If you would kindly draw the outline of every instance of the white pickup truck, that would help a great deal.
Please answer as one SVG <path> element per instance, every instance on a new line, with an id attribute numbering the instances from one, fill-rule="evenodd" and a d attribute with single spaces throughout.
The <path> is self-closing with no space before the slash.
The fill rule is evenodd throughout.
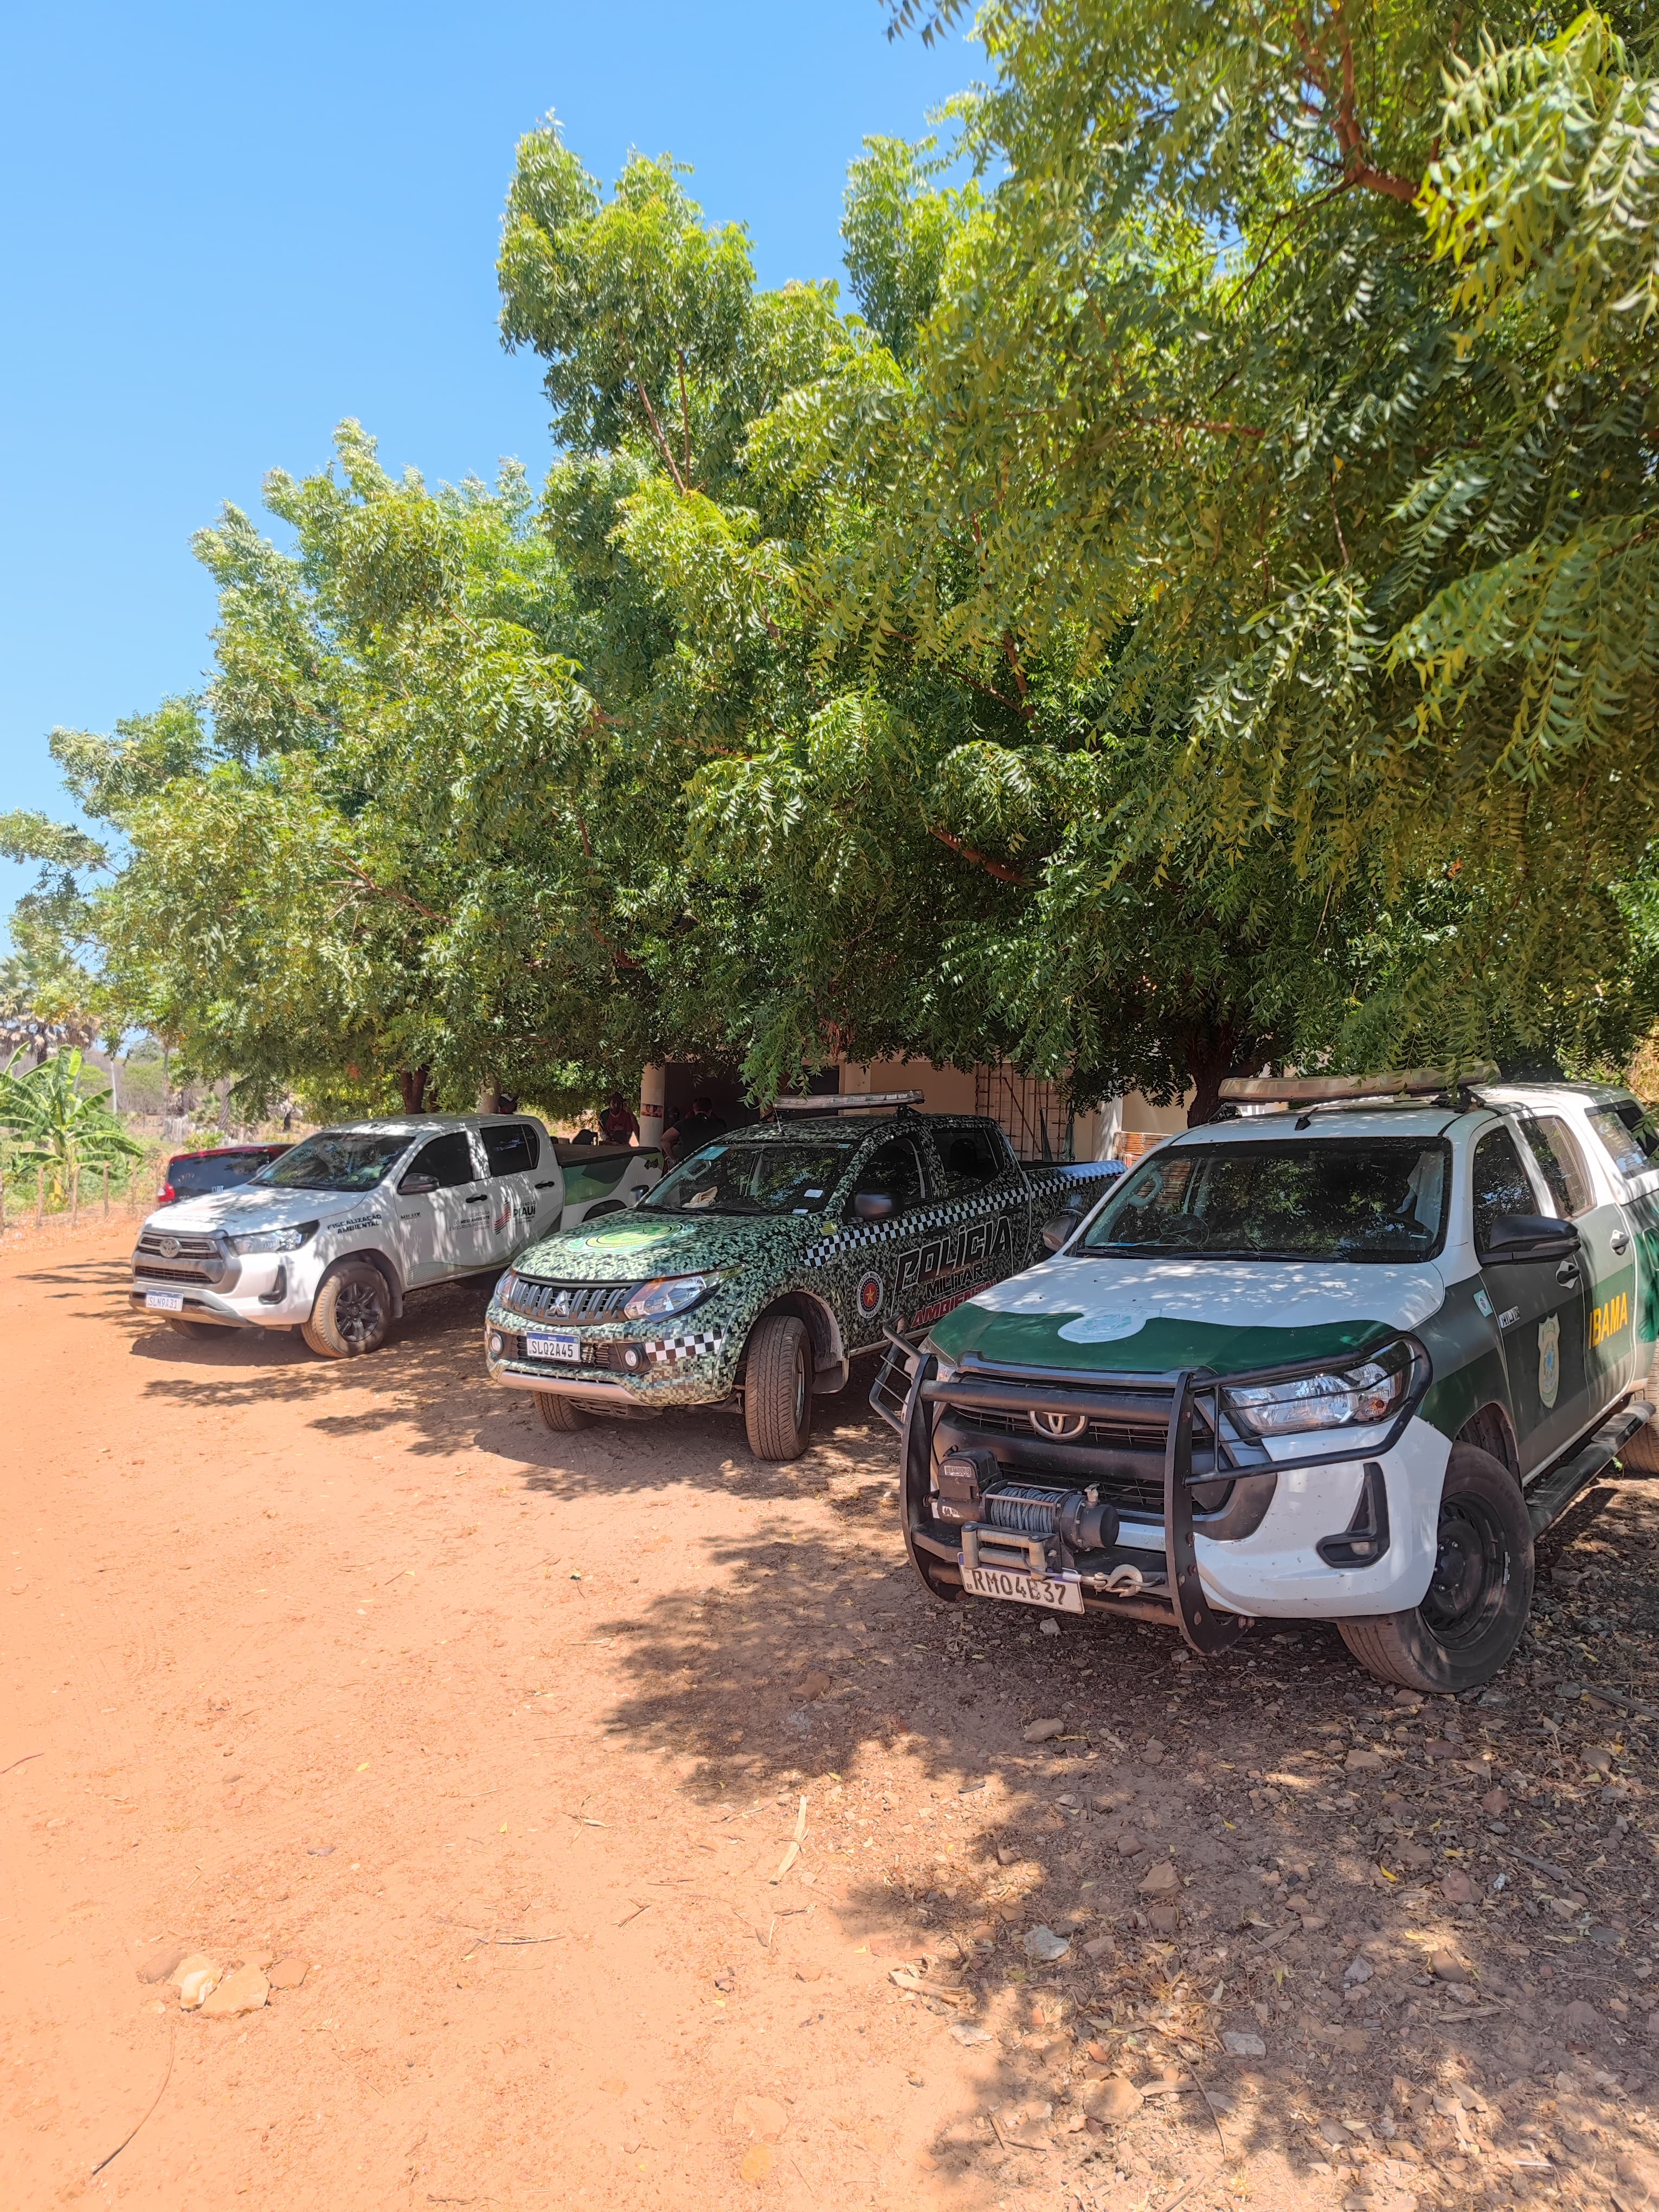
<path id="1" fill-rule="evenodd" d="M 497 1271 L 524 1247 L 556 1230 L 629 1208 L 661 1178 L 661 1153 L 653 1149 L 556 1143 L 533 1116 L 423 1115 L 324 1129 L 292 1147 L 246 1184 L 166 1206 L 144 1223 L 132 1258 L 131 1304 L 190 1335 L 226 1327 L 297 1328 L 313 1351 L 337 1359 L 374 1351 L 385 1341 L 410 1291 L 477 1273 Z"/>

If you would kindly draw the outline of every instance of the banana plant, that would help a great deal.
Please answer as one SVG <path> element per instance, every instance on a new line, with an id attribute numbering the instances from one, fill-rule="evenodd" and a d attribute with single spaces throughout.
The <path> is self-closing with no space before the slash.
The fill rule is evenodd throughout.
<path id="1" fill-rule="evenodd" d="M 0 1128 L 11 1135 L 10 1157 L 14 1164 L 44 1169 L 54 1202 L 63 1202 L 78 1173 L 142 1155 L 143 1148 L 125 1132 L 106 1103 L 107 1091 L 85 1086 L 82 1053 L 76 1049 L 58 1053 L 20 1075 L 13 1073 L 23 1054 L 15 1054 L 0 1075 Z"/>

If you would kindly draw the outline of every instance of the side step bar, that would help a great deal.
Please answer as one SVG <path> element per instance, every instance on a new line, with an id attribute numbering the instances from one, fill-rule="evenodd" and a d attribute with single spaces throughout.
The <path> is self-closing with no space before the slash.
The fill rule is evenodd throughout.
<path id="1" fill-rule="evenodd" d="M 1654 1417 L 1655 1407 L 1644 1401 L 1632 1401 L 1591 1437 L 1571 1458 L 1550 1472 L 1525 1496 L 1534 1538 L 1542 1534 L 1560 1518 L 1578 1492 L 1617 1457 L 1624 1444 Z"/>

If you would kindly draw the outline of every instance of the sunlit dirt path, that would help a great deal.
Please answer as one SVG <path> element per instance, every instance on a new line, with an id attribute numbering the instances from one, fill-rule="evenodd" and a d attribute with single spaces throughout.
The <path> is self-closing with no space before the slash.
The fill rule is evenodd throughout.
<path id="1" fill-rule="evenodd" d="M 0 1727 L 0 2200 L 197 2207 L 255 2193 L 282 2207 L 595 2206 L 1322 2206 L 1645 2201 L 1650 2170 L 1650 1729 L 1629 1707 L 1655 1698 L 1649 1491 L 1603 1485 L 1554 1551 L 1540 1632 L 1493 1702 L 1421 1712 L 1381 1692 L 1322 1630 L 1202 1669 L 1155 1633 L 932 1605 L 904 1566 L 894 1529 L 890 1441 L 854 1389 L 827 1408 L 814 1451 L 787 1470 L 757 1465 L 734 1419 L 713 1414 L 555 1437 L 479 1375 L 480 1289 L 419 1301 L 383 1355 L 331 1367 L 286 1337 L 183 1340 L 126 1310 L 124 1235 L 92 1233 L 63 1249 L 0 1259 L 0 1396 L 4 1444 Z M 207 2018 L 139 1972 L 180 1949 L 280 1984 L 257 2010 Z M 1626 1701 L 1588 1705 L 1587 1675 Z"/>

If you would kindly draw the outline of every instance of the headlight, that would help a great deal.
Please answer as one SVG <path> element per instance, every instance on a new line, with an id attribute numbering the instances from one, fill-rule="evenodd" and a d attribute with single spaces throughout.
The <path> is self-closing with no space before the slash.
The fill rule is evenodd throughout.
<path id="1" fill-rule="evenodd" d="M 1230 1407 L 1242 1425 L 1257 1436 L 1280 1436 L 1347 1426 L 1369 1426 L 1390 1419 L 1407 1394 L 1411 1382 L 1412 1356 L 1407 1345 L 1400 1343 L 1386 1347 L 1376 1358 L 1342 1370 L 1334 1370 L 1273 1383 L 1230 1388 L 1224 1392 Z"/>
<path id="2" fill-rule="evenodd" d="M 313 1221 L 292 1227 L 231 1237 L 228 1240 L 232 1250 L 240 1255 L 246 1255 L 290 1251 L 299 1249 L 316 1233 L 319 1224 Z"/>
<path id="3" fill-rule="evenodd" d="M 642 1285 L 628 1300 L 623 1310 L 625 1317 L 631 1320 L 655 1319 L 681 1314 L 695 1305 L 717 1288 L 721 1277 L 716 1273 L 706 1273 L 678 1277 L 655 1279 Z"/>

